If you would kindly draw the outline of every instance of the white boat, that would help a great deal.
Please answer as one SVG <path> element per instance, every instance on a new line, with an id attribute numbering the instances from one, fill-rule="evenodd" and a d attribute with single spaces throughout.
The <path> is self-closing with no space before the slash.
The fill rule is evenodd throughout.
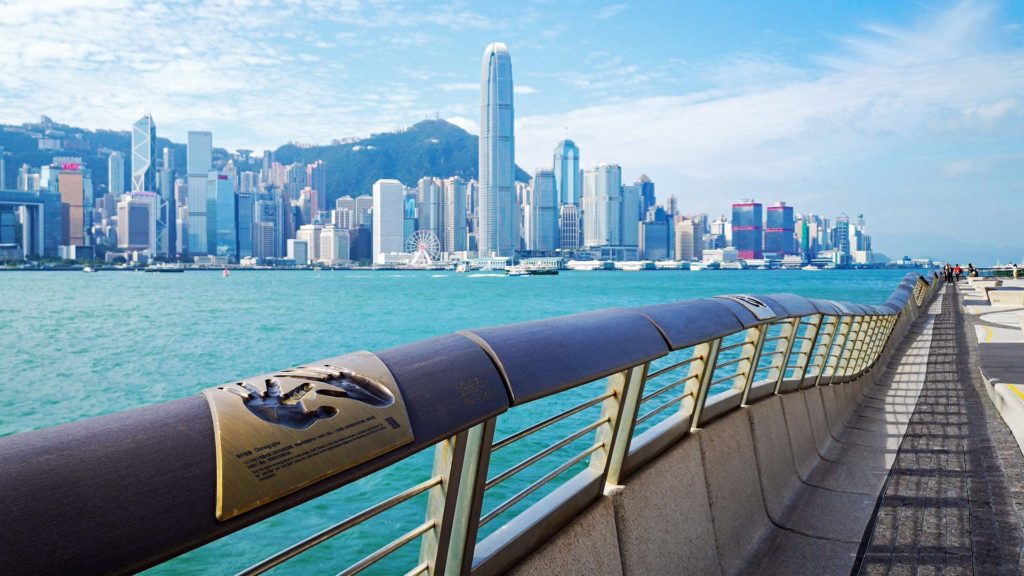
<path id="1" fill-rule="evenodd" d="M 455 273 L 464 273 L 468 272 L 469 269 L 466 263 L 462 262 L 461 261 L 455 269 Z"/>
<path id="2" fill-rule="evenodd" d="M 92 273 L 97 271 L 92 267 L 90 266 L 84 266 L 82 270 L 83 272 Z"/>
<path id="3" fill-rule="evenodd" d="M 526 276 L 530 275 L 530 271 L 521 265 L 515 266 L 510 266 L 506 268 L 506 274 L 509 276 Z"/>
<path id="4" fill-rule="evenodd" d="M 223 277 L 229 277 L 230 275 L 230 271 L 228 268 L 224 268 L 222 274 Z"/>
<path id="5" fill-rule="evenodd" d="M 811 265 L 806 265 L 801 268 L 801 270 L 808 271 L 821 271 L 822 269 L 818 267 Z"/>

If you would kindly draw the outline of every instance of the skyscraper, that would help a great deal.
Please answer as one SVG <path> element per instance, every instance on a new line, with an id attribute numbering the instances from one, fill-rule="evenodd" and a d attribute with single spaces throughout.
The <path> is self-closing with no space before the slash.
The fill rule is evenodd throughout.
<path id="1" fill-rule="evenodd" d="M 763 257 L 763 231 L 762 204 L 750 199 L 742 202 L 733 204 L 732 229 L 733 246 L 737 249 L 739 258 L 744 259 L 759 259 Z"/>
<path id="2" fill-rule="evenodd" d="M 645 215 L 652 208 L 656 206 L 655 187 L 654 182 L 644 173 L 634 184 L 638 189 L 641 204 L 640 209 L 641 215 Z"/>
<path id="3" fill-rule="evenodd" d="M 375 182 L 373 186 L 373 223 L 372 228 L 373 240 L 372 244 L 373 260 L 375 264 L 386 264 L 386 254 L 401 253 L 404 248 L 404 201 L 405 187 L 397 180 L 382 179 Z"/>
<path id="4" fill-rule="evenodd" d="M 552 252 L 557 248 L 559 237 L 557 198 L 556 193 L 556 176 L 554 171 L 543 169 L 537 169 L 532 184 L 528 191 L 525 206 L 526 249 L 535 252 Z"/>
<path id="5" fill-rule="evenodd" d="M 794 228 L 794 216 L 793 207 L 787 206 L 784 202 L 780 202 L 767 208 L 764 247 L 765 252 L 783 256 L 797 253 L 794 246 L 795 233 Z"/>
<path id="6" fill-rule="evenodd" d="M 621 245 L 622 219 L 622 200 L 621 167 L 614 164 L 601 164 L 594 168 L 586 170 L 583 178 L 584 246 L 588 248 Z M 637 222 L 633 222 L 632 226 L 638 226 Z"/>
<path id="7" fill-rule="evenodd" d="M 0 189 L 6 189 L 6 162 L 4 148 L 0 145 Z"/>
<path id="8" fill-rule="evenodd" d="M 306 183 L 308 187 L 312 189 L 311 200 L 311 212 L 315 221 L 317 212 L 325 210 L 327 205 L 326 174 L 324 163 L 322 160 L 318 160 L 306 166 L 307 174 Z"/>
<path id="9" fill-rule="evenodd" d="M 443 184 L 444 204 L 444 235 L 442 245 L 444 250 L 450 252 L 460 252 L 468 249 L 467 242 L 466 211 L 467 185 L 465 180 L 457 176 L 445 180 Z"/>
<path id="10" fill-rule="evenodd" d="M 209 176 L 212 166 L 212 134 L 208 132 L 188 131 L 187 153 L 188 195 L 187 203 L 189 216 L 188 229 L 189 236 L 188 241 L 189 253 L 193 255 L 206 255 L 215 251 L 216 230 L 207 230 L 210 223 L 208 216 L 208 209 L 216 201 L 215 192 L 211 194 Z M 213 237 L 214 245 L 208 240 Z"/>
<path id="11" fill-rule="evenodd" d="M 108 158 L 108 192 L 115 196 L 119 196 L 125 192 L 124 179 L 124 159 L 122 154 L 115 151 L 110 154 Z"/>
<path id="12" fill-rule="evenodd" d="M 133 124 L 132 137 L 132 156 L 131 163 L 132 167 L 131 188 L 132 192 L 151 191 L 156 191 L 156 127 L 151 115 L 147 114 Z"/>
<path id="13" fill-rule="evenodd" d="M 579 149 L 572 140 L 566 139 L 557 144 L 554 151 L 554 173 L 558 206 L 570 204 L 580 206 L 581 189 L 579 163 Z"/>
<path id="14" fill-rule="evenodd" d="M 513 84 L 511 59 L 507 47 L 502 43 L 492 43 L 486 48 L 482 64 L 479 154 L 479 201 L 477 239 L 480 256 L 498 255 L 511 257 L 519 241 L 516 218 L 515 185 Z"/>

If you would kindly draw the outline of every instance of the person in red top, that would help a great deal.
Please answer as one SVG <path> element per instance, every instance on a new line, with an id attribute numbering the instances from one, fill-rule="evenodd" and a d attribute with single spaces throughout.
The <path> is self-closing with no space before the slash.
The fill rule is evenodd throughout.
<path id="1" fill-rule="evenodd" d="M 957 284 L 960 280 L 963 272 L 963 270 L 959 264 L 957 264 L 954 268 L 953 270 Z"/>

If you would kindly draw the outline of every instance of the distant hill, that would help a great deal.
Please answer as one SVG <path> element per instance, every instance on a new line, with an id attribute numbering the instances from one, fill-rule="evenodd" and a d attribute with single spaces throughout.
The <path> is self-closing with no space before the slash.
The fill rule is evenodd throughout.
<path id="1" fill-rule="evenodd" d="M 339 144 L 305 147 L 289 144 L 275 150 L 275 160 L 284 164 L 296 162 L 309 163 L 319 159 L 324 161 L 326 166 L 329 207 L 338 196 L 369 194 L 375 181 L 382 178 L 395 178 L 412 187 L 422 176 L 477 178 L 478 137 L 444 120 L 427 120 L 403 130 L 372 135 L 368 138 Z M 36 168 L 50 163 L 55 156 L 80 156 L 92 171 L 94 189 L 98 194 L 107 187 L 107 158 L 112 151 L 120 151 L 125 159 L 125 184 L 130 183 L 130 131 L 90 130 L 57 123 L 44 116 L 40 122 L 20 125 L 0 125 L 0 147 L 4 147 L 7 177 L 4 186 L 14 189 L 19 168 L 24 162 Z M 179 175 L 184 173 L 186 166 L 186 145 L 172 142 L 159 136 L 159 119 L 157 119 L 158 155 L 165 146 L 173 149 Z M 214 166 L 222 166 L 230 156 L 226 149 L 214 148 Z M 59 140 L 63 150 L 39 149 L 40 138 Z M 239 171 L 260 169 L 256 163 L 244 163 L 235 158 L 235 163 Z M 517 166 L 517 181 L 529 181 L 529 175 Z"/>
<path id="2" fill-rule="evenodd" d="M 393 178 L 413 187 L 419 179 L 425 176 L 477 178 L 478 158 L 478 137 L 444 120 L 426 120 L 400 131 L 376 134 L 357 141 L 326 146 L 300 147 L 293 145 L 282 146 L 275 151 L 275 160 L 283 164 L 296 162 L 309 163 L 321 158 L 325 163 L 327 173 L 328 201 L 332 203 L 335 198 L 348 195 L 370 194 L 374 182 L 382 178 Z M 517 180 L 527 182 L 531 176 L 517 166 Z"/>

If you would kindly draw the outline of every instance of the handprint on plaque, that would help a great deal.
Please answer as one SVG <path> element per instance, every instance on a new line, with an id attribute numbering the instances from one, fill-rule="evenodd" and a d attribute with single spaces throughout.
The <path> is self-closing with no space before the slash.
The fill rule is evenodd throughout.
<path id="1" fill-rule="evenodd" d="M 266 392 L 262 392 L 255 386 L 246 382 L 240 382 L 220 388 L 242 398 L 244 404 L 251 413 L 264 421 L 296 429 L 307 429 L 317 421 L 335 416 L 339 410 L 332 406 L 322 406 L 315 410 L 307 410 L 301 400 L 310 393 L 353 400 L 375 407 L 385 407 L 394 403 L 394 397 L 387 388 L 368 379 L 341 368 L 325 365 L 299 368 L 282 372 L 275 378 L 266 378 Z M 317 385 L 304 381 L 284 394 L 277 378 L 293 378 L 316 381 Z"/>

